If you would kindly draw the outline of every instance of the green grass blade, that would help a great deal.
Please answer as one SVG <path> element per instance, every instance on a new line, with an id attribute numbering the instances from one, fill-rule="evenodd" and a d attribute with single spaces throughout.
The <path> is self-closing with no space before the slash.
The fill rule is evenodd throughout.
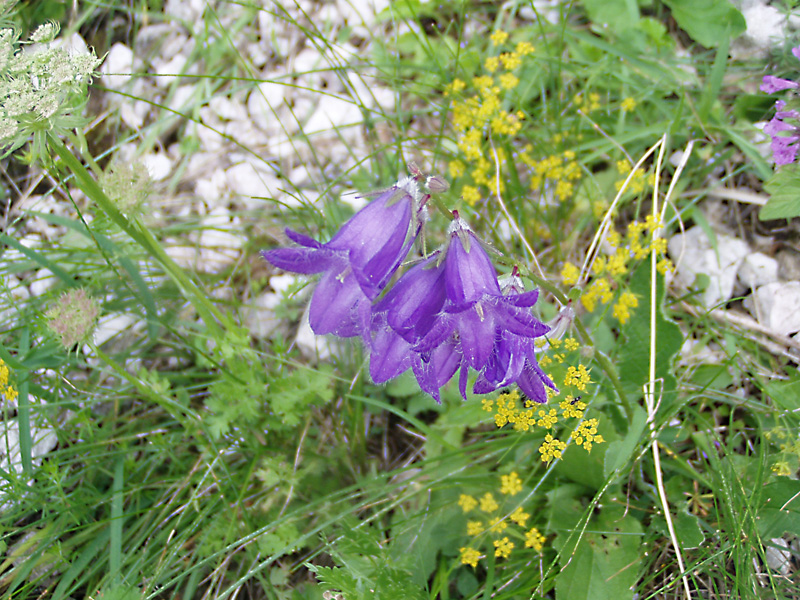
<path id="1" fill-rule="evenodd" d="M 117 458 L 114 470 L 114 476 L 112 489 L 110 535 L 109 566 L 109 573 L 115 585 L 119 584 L 119 575 L 121 570 L 122 560 L 122 547 L 123 525 L 124 520 L 123 509 L 124 465 L 125 455 L 123 454 Z"/>
<path id="2" fill-rule="evenodd" d="M 60 267 L 40 253 L 33 250 L 25 246 L 16 240 L 3 232 L 0 236 L 0 243 L 3 243 L 17 250 L 21 253 L 26 256 L 39 265 L 49 270 L 67 285 L 71 287 L 75 286 L 76 284 L 72 276 Z"/>

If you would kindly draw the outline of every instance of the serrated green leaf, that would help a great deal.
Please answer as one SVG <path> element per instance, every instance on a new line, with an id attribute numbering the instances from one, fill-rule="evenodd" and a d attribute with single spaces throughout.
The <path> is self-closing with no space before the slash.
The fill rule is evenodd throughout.
<path id="1" fill-rule="evenodd" d="M 800 164 L 791 164 L 780 169 L 766 182 L 764 186 L 770 197 L 766 205 L 761 210 L 758 217 L 762 220 L 785 219 L 800 216 Z"/>
<path id="2" fill-rule="evenodd" d="M 692 39 L 707 47 L 716 47 L 724 41 L 738 36 L 746 30 L 746 22 L 742 14 L 727 0 L 664 0 L 665 4 L 671 9 L 673 16 L 682 29 L 686 31 Z"/>

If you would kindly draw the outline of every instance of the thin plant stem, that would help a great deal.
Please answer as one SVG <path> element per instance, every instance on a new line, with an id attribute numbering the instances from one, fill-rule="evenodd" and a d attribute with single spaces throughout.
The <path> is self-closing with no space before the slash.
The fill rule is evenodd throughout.
<path id="1" fill-rule="evenodd" d="M 659 446 L 656 436 L 655 420 L 657 407 L 655 402 L 656 384 L 656 353 L 657 339 L 656 316 L 658 307 L 657 300 L 657 270 L 658 254 L 653 249 L 650 256 L 651 261 L 650 298 L 650 338 L 649 361 L 649 380 L 644 386 L 644 397 L 648 414 L 647 421 L 651 435 L 656 485 L 671 541 L 674 547 L 686 597 L 691 599 L 691 593 L 683 559 L 670 511 L 669 505 L 664 486 L 660 457 Z M 652 212 L 654 219 L 659 215 L 658 202 L 659 176 L 667 141 L 666 134 L 661 139 L 661 145 L 656 164 Z M 661 232 L 658 227 L 654 227 L 651 235 L 653 247 Z M 668 191 L 668 196 L 674 188 L 679 173 L 676 174 Z"/>

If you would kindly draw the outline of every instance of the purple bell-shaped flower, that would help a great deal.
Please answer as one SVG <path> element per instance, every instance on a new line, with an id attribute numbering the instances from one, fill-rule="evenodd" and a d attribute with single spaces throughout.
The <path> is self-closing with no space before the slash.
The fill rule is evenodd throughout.
<path id="1" fill-rule="evenodd" d="M 371 304 L 389 280 L 407 254 L 421 227 L 421 212 L 424 201 L 415 177 L 403 177 L 392 187 L 382 192 L 348 221 L 328 243 L 322 244 L 306 236 L 287 229 L 285 234 L 300 247 L 282 248 L 261 252 L 263 257 L 278 268 L 301 274 L 323 274 L 312 296 L 308 318 L 312 329 L 318 335 L 333 334 L 343 337 L 352 337 L 368 330 L 371 317 Z"/>
<path id="2" fill-rule="evenodd" d="M 502 293 L 494 266 L 479 240 L 455 211 L 455 218 L 450 228 L 450 242 L 444 262 L 444 281 L 446 300 L 432 327 L 419 339 L 414 348 L 424 359 L 443 345 L 455 345 L 453 352 L 461 357 L 459 384 L 462 397 L 466 398 L 466 387 L 469 367 L 481 372 L 475 393 L 486 393 L 515 382 L 523 383 L 537 400 L 543 395 L 532 380 L 540 374 L 548 381 L 535 362 L 533 340 L 547 333 L 549 328 L 531 314 L 529 309 L 538 299 L 538 291 L 506 295 Z M 452 360 L 452 352 L 447 352 L 448 359 Z"/>

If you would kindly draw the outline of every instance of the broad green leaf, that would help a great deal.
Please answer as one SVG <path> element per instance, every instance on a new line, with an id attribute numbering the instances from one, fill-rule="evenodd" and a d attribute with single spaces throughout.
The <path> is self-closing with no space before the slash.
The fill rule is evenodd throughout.
<path id="1" fill-rule="evenodd" d="M 781 382 L 770 382 L 765 385 L 766 390 L 770 397 L 777 405 L 786 410 L 793 411 L 800 409 L 800 380 L 795 381 Z"/>
<path id="2" fill-rule="evenodd" d="M 626 465 L 633 455 L 640 441 L 645 428 L 647 415 L 645 411 L 639 406 L 633 406 L 634 413 L 633 418 L 625 438 L 621 440 L 610 442 L 606 450 L 604 460 L 603 476 L 607 478 L 618 469 Z"/>
<path id="3" fill-rule="evenodd" d="M 699 519 L 695 515 L 685 512 L 681 512 L 674 516 L 674 524 L 676 536 L 682 549 L 689 549 L 698 548 L 706 538 L 700 525 Z"/>
<path id="4" fill-rule="evenodd" d="M 618 33 L 622 32 L 627 29 L 635 27 L 638 23 L 640 16 L 638 5 L 636 0 L 584 0 L 584 5 L 592 22 L 599 25 L 607 25 L 613 30 Z"/>
<path id="5" fill-rule="evenodd" d="M 585 488 L 576 484 L 563 484 L 546 493 L 547 501 L 546 515 L 547 523 L 545 528 L 547 531 L 558 532 L 569 531 L 578 525 L 584 508 L 578 498 L 585 492 Z M 564 540 L 567 536 L 559 536 L 556 540 Z"/>
<path id="6" fill-rule="evenodd" d="M 800 216 L 800 164 L 792 164 L 780 168 L 764 185 L 770 197 L 766 205 L 761 210 L 758 217 L 762 220 L 785 219 Z"/>
<path id="7" fill-rule="evenodd" d="M 794 534 L 800 531 L 800 481 L 791 479 L 787 477 L 765 486 L 761 491 L 761 497 L 765 500 L 758 512 L 757 521 L 760 534 L 765 538 L 779 537 L 788 532 Z"/>
<path id="8" fill-rule="evenodd" d="M 604 442 L 603 444 L 594 444 L 590 453 L 583 448 L 573 444 L 565 451 L 555 470 L 558 475 L 595 490 L 601 489 L 605 482 L 603 464 L 606 447 Z M 598 431 L 606 440 L 613 435 L 607 418 L 599 418 Z M 566 440 L 569 434 L 565 433 L 561 438 Z"/>
<path id="9" fill-rule="evenodd" d="M 706 47 L 715 47 L 727 39 L 738 36 L 746 30 L 746 23 L 742 14 L 727 0 L 664 0 L 665 4 L 671 9 L 673 16 L 682 29 L 686 31 L 692 39 Z"/>
<path id="10" fill-rule="evenodd" d="M 599 517 L 591 522 L 572 553 L 563 551 L 560 557 L 562 569 L 556 579 L 556 600 L 620 600 L 633 597 L 632 587 L 638 579 L 639 548 L 642 537 L 642 524 L 631 516 L 624 516 L 624 509 L 612 508 L 604 508 Z"/>

